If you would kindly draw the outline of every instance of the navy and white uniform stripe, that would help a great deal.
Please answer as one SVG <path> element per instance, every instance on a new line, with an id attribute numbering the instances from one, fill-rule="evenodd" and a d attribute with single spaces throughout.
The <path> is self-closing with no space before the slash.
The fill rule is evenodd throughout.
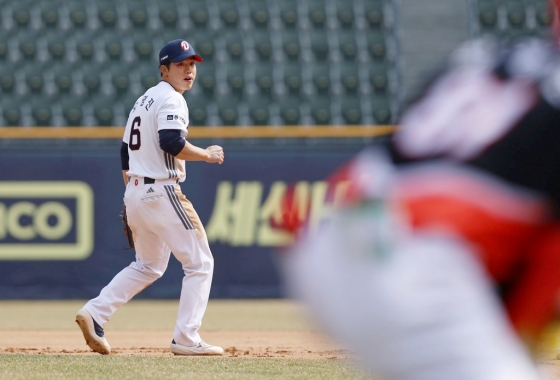
<path id="1" fill-rule="evenodd" d="M 169 179 L 180 177 L 176 167 L 175 158 L 170 154 L 166 152 L 164 152 L 165 164 L 168 171 Z"/>
<path id="2" fill-rule="evenodd" d="M 195 228 L 194 227 L 184 208 L 183 208 L 180 200 L 174 190 L 174 185 L 165 185 L 164 187 L 167 193 L 173 207 L 180 219 L 183 224 L 187 230 L 191 230 Z"/>

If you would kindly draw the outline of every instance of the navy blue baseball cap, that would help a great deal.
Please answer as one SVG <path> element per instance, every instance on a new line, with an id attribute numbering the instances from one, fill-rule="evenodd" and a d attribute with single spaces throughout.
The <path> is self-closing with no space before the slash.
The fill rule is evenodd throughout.
<path id="1" fill-rule="evenodd" d="M 201 62 L 203 61 L 202 57 L 195 53 L 194 48 L 186 41 L 181 39 L 177 39 L 167 43 L 160 51 L 159 56 L 159 65 L 165 64 L 169 62 L 180 62 L 188 58 L 193 57 L 196 61 Z"/>

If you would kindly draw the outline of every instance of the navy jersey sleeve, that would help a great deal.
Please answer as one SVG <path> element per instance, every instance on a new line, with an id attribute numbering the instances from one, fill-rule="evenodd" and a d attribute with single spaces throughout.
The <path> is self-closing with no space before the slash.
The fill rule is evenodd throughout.
<path id="1" fill-rule="evenodd" d="M 120 154 L 121 158 L 121 164 L 122 170 L 129 170 L 129 161 L 128 148 L 128 144 L 127 144 L 123 141 L 121 144 Z"/>
<path id="2" fill-rule="evenodd" d="M 159 135 L 159 140 L 160 148 L 166 152 L 174 156 L 179 154 L 185 145 L 185 139 L 181 135 L 181 131 L 177 129 L 163 129 L 158 131 Z"/>

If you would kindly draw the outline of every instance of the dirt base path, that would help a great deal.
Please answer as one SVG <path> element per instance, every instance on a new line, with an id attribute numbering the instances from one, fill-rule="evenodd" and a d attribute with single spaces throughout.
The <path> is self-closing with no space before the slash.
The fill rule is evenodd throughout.
<path id="1" fill-rule="evenodd" d="M 243 357 L 254 358 L 258 357 L 279 358 L 329 359 L 345 359 L 351 357 L 349 351 L 336 344 L 320 333 L 316 332 L 290 331 L 203 331 L 203 338 L 206 342 L 224 347 L 227 357 Z M 2 331 L 0 335 L 0 353 L 55 354 L 74 354 L 79 355 L 94 354 L 86 345 L 80 332 L 77 327 L 75 331 Z M 117 331 L 108 333 L 107 338 L 112 348 L 112 355 L 146 355 L 173 356 L 168 348 L 172 338 L 170 332 L 164 331 Z"/>

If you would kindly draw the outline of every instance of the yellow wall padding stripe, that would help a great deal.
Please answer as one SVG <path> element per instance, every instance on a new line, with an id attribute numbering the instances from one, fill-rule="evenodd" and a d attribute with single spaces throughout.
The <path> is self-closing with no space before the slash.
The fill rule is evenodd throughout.
<path id="1" fill-rule="evenodd" d="M 346 138 L 383 136 L 394 132 L 396 127 L 391 125 L 378 125 L 374 126 L 260 126 L 202 127 L 189 127 L 188 139 L 205 138 L 222 138 L 226 139 L 249 138 Z M 125 127 L 0 127 L 0 139 L 122 139 Z"/>

